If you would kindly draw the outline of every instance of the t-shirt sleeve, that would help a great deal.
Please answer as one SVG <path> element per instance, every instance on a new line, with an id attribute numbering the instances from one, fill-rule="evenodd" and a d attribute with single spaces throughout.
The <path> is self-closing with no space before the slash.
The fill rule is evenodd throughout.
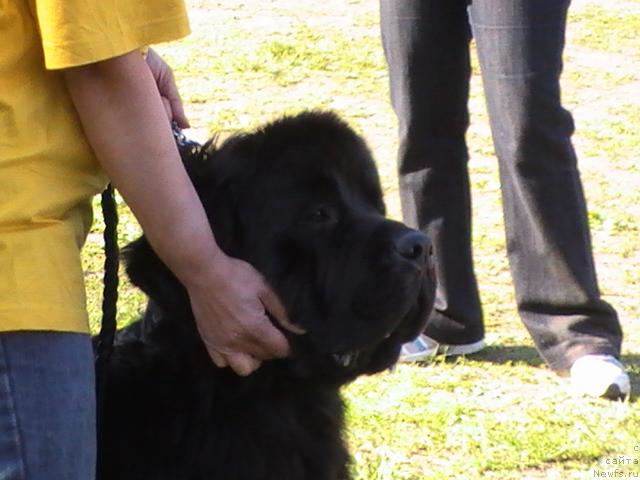
<path id="1" fill-rule="evenodd" d="M 188 18 L 183 0 L 35 0 L 33 4 L 42 41 L 46 68 L 57 69 L 84 65 L 124 54 L 144 46 L 178 39 L 190 33 Z"/>

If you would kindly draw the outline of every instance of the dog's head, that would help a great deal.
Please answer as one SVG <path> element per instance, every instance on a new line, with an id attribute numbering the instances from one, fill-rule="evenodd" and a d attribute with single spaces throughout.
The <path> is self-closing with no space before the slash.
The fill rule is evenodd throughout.
<path id="1" fill-rule="evenodd" d="M 435 284 L 429 238 L 422 233 L 385 218 L 382 193 L 374 162 L 363 140 L 334 114 L 307 112 L 294 117 L 286 117 L 251 133 L 230 138 L 219 147 L 208 146 L 198 153 L 184 152 L 186 166 L 203 202 L 219 244 L 228 255 L 246 260 L 262 273 L 284 303 L 290 320 L 306 329 L 305 335 L 287 334 L 295 364 L 309 374 L 334 375 L 344 379 L 381 370 L 396 362 L 401 345 L 419 333 L 433 304 Z M 136 242 L 128 254 L 128 274 L 162 309 L 188 308 L 188 300 L 174 278 L 162 269 L 145 242 Z"/>

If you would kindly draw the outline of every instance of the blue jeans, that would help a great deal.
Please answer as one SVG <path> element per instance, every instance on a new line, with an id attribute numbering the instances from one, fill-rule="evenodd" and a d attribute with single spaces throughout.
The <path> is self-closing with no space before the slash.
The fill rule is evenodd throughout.
<path id="1" fill-rule="evenodd" d="M 0 480 L 92 480 L 95 476 L 96 444 L 94 366 L 91 342 L 89 335 L 80 334 L 50 332 L 12 332 L 0 334 Z"/>
<path id="2" fill-rule="evenodd" d="M 471 205 L 467 150 L 465 136 L 469 122 L 470 39 L 475 37 L 500 174 L 508 255 L 514 283 L 518 310 L 542 357 L 555 370 L 567 370 L 577 357 L 594 352 L 619 356 L 622 334 L 615 310 L 601 299 L 595 273 L 585 202 L 571 137 L 574 127 L 572 117 L 560 104 L 560 85 L 568 0 L 380 0 L 383 44 L 389 68 L 392 102 L 400 124 L 399 171 L 401 201 L 405 222 L 428 232 L 434 241 L 438 286 L 435 312 L 427 323 L 426 334 L 444 343 L 461 344 L 474 342 L 484 337 L 484 326 L 471 249 Z"/>

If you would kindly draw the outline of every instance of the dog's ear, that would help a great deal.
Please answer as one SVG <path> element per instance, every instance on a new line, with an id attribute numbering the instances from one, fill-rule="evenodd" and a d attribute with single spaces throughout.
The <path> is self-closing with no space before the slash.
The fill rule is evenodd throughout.
<path id="1" fill-rule="evenodd" d="M 195 142 L 187 141 L 182 143 L 178 143 L 178 149 L 187 174 L 198 191 L 202 185 L 212 184 L 213 180 L 211 177 L 212 172 L 211 165 L 212 158 L 216 155 L 217 149 L 217 137 L 215 136 L 202 145 Z"/>
<path id="2" fill-rule="evenodd" d="M 240 205 L 244 196 L 252 190 L 252 182 L 256 175 L 256 144 L 252 135 L 239 134 L 231 137 L 224 141 L 219 147 L 210 142 L 206 146 L 205 156 L 197 163 L 199 179 L 195 184 L 206 212 L 215 237 L 218 244 L 227 255 L 243 258 L 244 239 L 242 225 L 248 220 L 239 215 L 239 211 L 244 211 Z"/>
<path id="3" fill-rule="evenodd" d="M 165 264 L 160 259 L 153 250 L 146 238 L 142 236 L 125 247 L 122 252 L 124 259 L 127 274 L 131 281 L 164 309 L 174 311 L 188 309 L 190 304 L 186 290 Z"/>

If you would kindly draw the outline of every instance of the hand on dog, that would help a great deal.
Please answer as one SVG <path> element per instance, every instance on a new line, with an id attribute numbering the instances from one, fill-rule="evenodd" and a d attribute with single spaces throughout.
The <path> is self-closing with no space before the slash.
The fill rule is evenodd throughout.
<path id="1" fill-rule="evenodd" d="M 150 48 L 147 54 L 146 61 L 152 73 L 157 85 L 167 115 L 170 122 L 175 121 L 180 128 L 189 128 L 190 126 L 185 114 L 182 100 L 179 94 L 172 70 L 167 64 L 154 50 Z"/>
<path id="2" fill-rule="evenodd" d="M 188 288 L 190 298 L 198 330 L 211 358 L 218 367 L 230 366 L 237 374 L 244 376 L 248 375 L 257 369 L 263 360 L 286 357 L 289 352 L 289 345 L 284 335 L 273 325 L 268 316 L 269 314 L 286 329 L 298 334 L 305 333 L 302 329 L 290 323 L 283 305 L 259 273 L 249 264 L 241 260 L 221 255 L 216 264 L 216 271 L 212 273 L 212 278 L 204 284 L 200 281 L 197 286 Z"/>

